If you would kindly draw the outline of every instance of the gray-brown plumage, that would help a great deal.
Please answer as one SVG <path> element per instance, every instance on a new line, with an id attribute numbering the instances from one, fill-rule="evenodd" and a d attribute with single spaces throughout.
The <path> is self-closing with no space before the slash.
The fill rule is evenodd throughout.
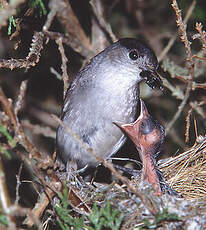
<path id="1" fill-rule="evenodd" d="M 157 74 L 158 63 L 157 59 L 152 50 L 138 40 L 137 39 L 125 38 L 114 43 L 93 58 L 87 66 L 79 72 L 71 84 L 66 94 L 62 111 L 61 118 L 64 124 L 70 128 L 74 134 L 78 136 L 82 142 L 92 149 L 97 154 L 106 160 L 112 155 L 117 152 L 124 143 L 126 139 L 124 133 L 112 122 L 131 123 L 137 118 L 137 108 L 139 96 L 139 90 L 138 85 L 143 79 L 151 87 L 161 87 L 161 81 Z M 99 162 L 85 149 L 60 125 L 57 132 L 57 141 L 58 157 L 69 167 L 76 165 L 79 170 L 86 166 L 96 167 Z"/>

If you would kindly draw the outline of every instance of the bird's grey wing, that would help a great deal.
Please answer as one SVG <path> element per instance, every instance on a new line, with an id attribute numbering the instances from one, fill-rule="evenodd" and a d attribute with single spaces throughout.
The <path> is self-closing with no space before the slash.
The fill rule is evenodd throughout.
<path id="1" fill-rule="evenodd" d="M 71 130 L 83 143 L 85 145 L 92 149 L 98 155 L 105 159 L 106 159 L 118 151 L 118 150 L 124 143 L 126 139 L 124 135 L 121 130 L 112 123 L 112 117 L 109 116 L 102 111 L 102 105 L 98 104 L 98 97 L 90 96 L 87 91 L 82 90 L 80 95 L 74 98 L 72 93 L 64 105 L 62 120 Z M 97 160 L 85 149 L 81 145 L 78 141 L 77 141 L 61 127 L 59 127 L 57 133 L 57 137 L 59 145 L 60 155 L 66 163 L 69 160 L 79 161 L 81 166 L 84 166 L 84 163 L 92 164 L 96 164 Z"/>

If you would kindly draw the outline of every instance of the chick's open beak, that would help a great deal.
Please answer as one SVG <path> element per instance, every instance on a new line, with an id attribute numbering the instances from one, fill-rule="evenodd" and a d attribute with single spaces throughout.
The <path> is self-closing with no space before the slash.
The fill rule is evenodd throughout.
<path id="1" fill-rule="evenodd" d="M 141 98 L 140 101 L 140 114 L 138 119 L 143 119 L 149 116 L 149 114 L 145 104 L 143 100 Z"/>

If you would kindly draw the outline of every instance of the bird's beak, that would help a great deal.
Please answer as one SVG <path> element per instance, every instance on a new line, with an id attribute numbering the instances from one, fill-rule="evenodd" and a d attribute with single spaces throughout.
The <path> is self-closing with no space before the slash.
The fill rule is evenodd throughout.
<path id="1" fill-rule="evenodd" d="M 119 123 L 117 122 L 113 122 L 113 124 L 114 124 L 121 129 L 124 133 L 128 135 L 133 142 L 136 143 L 136 140 L 135 142 L 137 135 L 137 133 L 135 127 L 135 123 L 125 124 Z"/>
<path id="2" fill-rule="evenodd" d="M 147 70 L 143 70 L 141 74 L 141 75 L 149 87 L 153 88 L 151 89 L 157 88 L 161 90 L 163 89 L 163 87 L 161 77 L 159 73 L 158 74 L 157 70 L 149 66 L 148 66 Z"/>
<path id="3" fill-rule="evenodd" d="M 140 114 L 138 119 L 143 119 L 144 117 L 148 117 L 149 115 L 149 113 L 143 100 L 141 98 L 140 100 Z"/>

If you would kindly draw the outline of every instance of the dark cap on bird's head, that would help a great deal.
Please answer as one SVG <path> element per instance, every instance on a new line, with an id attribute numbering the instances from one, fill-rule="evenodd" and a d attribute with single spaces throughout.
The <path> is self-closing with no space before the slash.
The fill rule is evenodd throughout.
<path id="1" fill-rule="evenodd" d="M 133 61 L 138 60 L 139 63 L 140 61 L 140 66 L 142 66 L 142 70 L 141 74 L 140 74 L 148 85 L 149 87 L 163 89 L 162 82 L 162 81 L 159 74 L 157 70 L 159 66 L 158 61 L 152 49 L 143 42 L 137 39 L 131 38 L 123 38 L 118 41 L 121 45 L 129 50 L 129 56 Z"/>

